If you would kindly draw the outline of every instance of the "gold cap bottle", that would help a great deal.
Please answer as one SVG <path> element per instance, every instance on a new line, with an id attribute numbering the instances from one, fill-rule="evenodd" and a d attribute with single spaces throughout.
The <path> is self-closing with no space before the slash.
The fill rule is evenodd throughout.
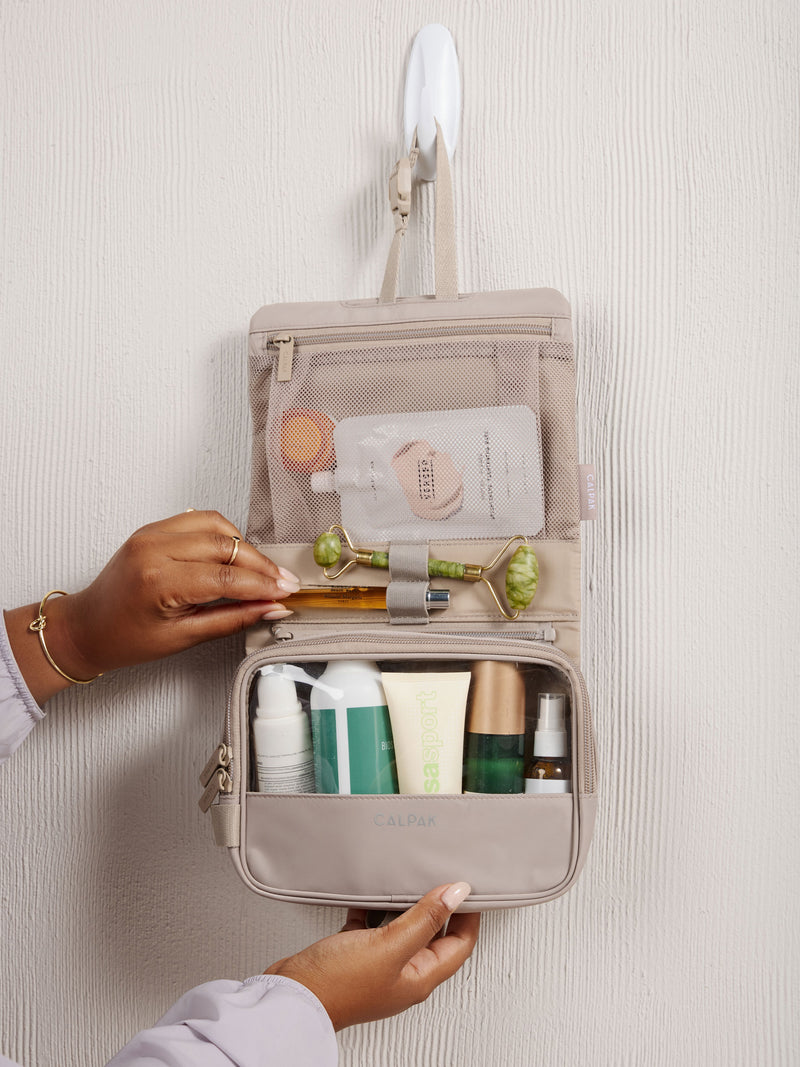
<path id="1" fill-rule="evenodd" d="M 514 663 L 501 661 L 480 661 L 473 665 L 472 695 L 467 728 L 464 773 L 464 791 L 468 793 L 518 793 L 523 791 L 523 765 L 525 718 L 525 689 L 523 677 Z"/>
<path id="2" fill-rule="evenodd" d="M 468 729 L 471 733 L 497 735 L 514 735 L 523 734 L 525 730 L 525 688 L 522 674 L 513 662 L 487 660 L 476 662 L 473 667 L 472 695 Z"/>

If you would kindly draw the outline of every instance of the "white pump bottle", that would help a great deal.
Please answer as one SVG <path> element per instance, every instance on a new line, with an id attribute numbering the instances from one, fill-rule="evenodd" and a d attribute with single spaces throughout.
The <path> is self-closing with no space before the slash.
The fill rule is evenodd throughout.
<path id="1" fill-rule="evenodd" d="M 257 695 L 253 730 L 258 790 L 267 793 L 315 793 L 314 764 L 309 721 L 297 697 L 295 681 L 271 667 L 267 672 L 262 671 L 257 683 Z"/>

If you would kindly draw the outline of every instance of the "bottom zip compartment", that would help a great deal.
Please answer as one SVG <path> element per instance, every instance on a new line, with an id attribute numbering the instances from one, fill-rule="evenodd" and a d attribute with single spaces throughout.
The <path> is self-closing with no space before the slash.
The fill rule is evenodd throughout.
<path id="1" fill-rule="evenodd" d="M 559 649 L 508 638 L 405 633 L 382 635 L 349 632 L 287 641 L 250 655 L 241 666 L 233 687 L 223 746 L 223 796 L 213 810 L 217 843 L 229 846 L 234 863 L 248 887 L 267 897 L 304 903 L 403 909 L 437 884 L 464 879 L 473 886 L 469 907 L 475 910 L 518 906 L 551 900 L 570 888 L 585 861 L 596 811 L 594 741 L 585 684 L 574 664 Z M 345 717 L 335 715 L 346 685 L 341 669 L 352 663 L 379 675 L 389 695 L 386 702 L 367 686 L 346 701 Z M 307 784 L 298 791 L 283 792 L 284 759 L 298 755 Z M 275 786 L 261 779 L 265 739 L 281 741 Z M 365 754 L 382 769 L 371 788 L 359 762 Z M 361 714 L 370 725 L 359 745 L 353 742 Z M 277 702 L 280 714 L 261 716 L 259 704 Z M 397 758 L 395 784 L 387 785 L 387 766 Z M 275 720 L 254 744 L 260 720 Z M 340 755 L 347 748 L 351 766 L 345 774 Z M 284 718 L 294 723 L 286 735 L 278 725 Z M 509 703 L 515 709 L 511 728 L 507 713 Z M 551 734 L 562 735 L 554 748 Z"/>
<path id="2" fill-rule="evenodd" d="M 472 886 L 467 911 L 532 903 L 557 896 L 572 884 L 582 861 L 580 841 L 589 837 L 594 814 L 594 797 L 575 804 L 571 795 L 529 797 L 525 796 L 283 796 L 248 793 L 243 814 L 242 874 L 251 886 L 279 899 L 347 906 L 407 907 L 435 885 L 464 879 Z"/>

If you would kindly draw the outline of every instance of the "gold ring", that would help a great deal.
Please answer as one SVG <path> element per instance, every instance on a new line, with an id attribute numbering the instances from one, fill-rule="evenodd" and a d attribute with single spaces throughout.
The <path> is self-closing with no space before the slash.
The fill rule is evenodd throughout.
<path id="1" fill-rule="evenodd" d="M 237 536 L 231 535 L 234 543 L 231 554 L 225 565 L 229 566 L 233 565 L 238 554 L 241 538 Z"/>

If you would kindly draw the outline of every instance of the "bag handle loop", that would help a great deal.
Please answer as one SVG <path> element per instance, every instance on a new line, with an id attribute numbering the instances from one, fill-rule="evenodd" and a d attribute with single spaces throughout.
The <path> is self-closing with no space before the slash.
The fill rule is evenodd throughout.
<path id="1" fill-rule="evenodd" d="M 453 186 L 448 153 L 440 124 L 436 120 L 436 160 L 434 246 L 435 300 L 455 300 L 458 296 L 457 254 L 456 243 Z M 401 250 L 408 225 L 411 202 L 412 172 L 419 156 L 415 132 L 409 154 L 398 161 L 389 179 L 389 201 L 395 224 L 395 232 L 389 255 L 378 303 L 396 303 Z"/>

